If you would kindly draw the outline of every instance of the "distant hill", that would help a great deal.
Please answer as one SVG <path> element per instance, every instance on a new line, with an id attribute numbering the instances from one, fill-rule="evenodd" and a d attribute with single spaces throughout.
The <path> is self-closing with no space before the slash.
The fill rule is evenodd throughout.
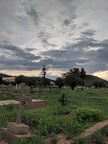
<path id="1" fill-rule="evenodd" d="M 108 87 L 108 81 L 103 79 L 96 76 L 90 75 L 86 75 L 84 79 L 85 83 L 85 86 L 91 86 L 93 82 L 97 81 L 101 81 L 105 83 L 106 84 L 104 85 Z"/>
<path id="2" fill-rule="evenodd" d="M 7 75 L 7 74 L 0 73 L 0 77 L 13 77 L 11 75 Z"/>
<path id="3" fill-rule="evenodd" d="M 108 88 L 108 81 L 103 79 L 96 76 L 90 75 L 86 75 L 84 79 L 85 83 L 85 86 L 91 86 L 93 82 L 98 81 L 100 82 L 101 81 L 105 83 L 105 87 L 106 85 Z M 7 74 L 0 73 L 0 77 L 3 77 L 1 78 L 6 77 L 13 77 L 11 75 L 7 75 Z M 34 79 L 41 80 L 41 78 L 37 77 L 33 77 L 36 78 Z M 51 80 L 53 82 L 55 81 L 50 79 L 48 80 Z M 47 77 L 47 79 L 48 79 L 48 78 Z"/>

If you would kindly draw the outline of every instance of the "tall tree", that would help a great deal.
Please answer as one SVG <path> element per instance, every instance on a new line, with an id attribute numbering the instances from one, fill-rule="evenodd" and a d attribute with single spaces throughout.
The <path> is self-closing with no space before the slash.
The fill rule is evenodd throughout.
<path id="1" fill-rule="evenodd" d="M 61 88 L 65 85 L 64 84 L 63 78 L 59 77 L 57 79 L 56 77 L 55 84 L 60 88 Z"/>
<path id="2" fill-rule="evenodd" d="M 79 85 L 83 86 L 84 84 L 84 82 L 80 77 L 76 76 L 67 75 L 64 79 L 66 84 L 71 87 L 72 91 L 77 85 Z"/>
<path id="3" fill-rule="evenodd" d="M 23 76 L 24 75 L 20 75 L 15 78 L 15 82 L 18 84 L 23 83 L 27 83 L 27 77 Z"/>
<path id="4" fill-rule="evenodd" d="M 82 69 L 81 67 L 80 72 L 80 77 L 83 78 L 85 77 L 86 73 L 86 72 L 83 67 Z"/>
<path id="5" fill-rule="evenodd" d="M 50 84 L 50 80 L 46 78 L 43 77 L 40 82 L 40 85 L 45 86 L 49 86 Z"/>
<path id="6" fill-rule="evenodd" d="M 93 87 L 94 85 L 96 89 L 97 88 L 105 87 L 105 83 L 101 81 L 94 81 L 92 85 Z"/>
<path id="7" fill-rule="evenodd" d="M 71 87 L 72 91 L 77 85 L 82 85 L 80 86 L 84 85 L 84 81 L 82 80 L 80 76 L 81 76 L 81 74 L 79 68 L 72 68 L 74 69 L 70 69 L 67 73 L 63 74 L 63 76 L 65 83 L 66 84 Z"/>

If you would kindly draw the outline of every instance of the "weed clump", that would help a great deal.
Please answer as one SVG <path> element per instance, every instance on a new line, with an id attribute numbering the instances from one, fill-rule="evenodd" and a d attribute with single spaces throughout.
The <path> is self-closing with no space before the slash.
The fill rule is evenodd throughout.
<path id="1" fill-rule="evenodd" d="M 80 123 L 82 123 L 91 122 L 89 121 L 94 122 L 100 121 L 104 118 L 103 117 L 101 110 L 97 109 L 85 108 L 79 108 L 75 110 L 74 113 L 74 118 Z"/>

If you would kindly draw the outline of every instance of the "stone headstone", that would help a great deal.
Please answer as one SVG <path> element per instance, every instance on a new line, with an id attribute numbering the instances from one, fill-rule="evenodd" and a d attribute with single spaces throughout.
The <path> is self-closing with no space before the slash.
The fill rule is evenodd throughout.
<path id="1" fill-rule="evenodd" d="M 12 84 L 9 84 L 9 95 L 12 95 Z"/>
<path id="2" fill-rule="evenodd" d="M 19 87 L 17 83 L 16 86 L 16 90 L 19 90 Z"/>
<path id="3" fill-rule="evenodd" d="M 25 103 L 29 103 L 32 102 L 32 98 L 30 97 L 25 96 L 25 83 L 21 83 L 20 86 L 21 86 L 20 89 L 20 96 L 15 98 L 16 101 L 19 101 L 19 110 L 18 111 L 16 123 L 19 124 L 21 123 L 22 115 L 23 115 L 24 107 Z"/>

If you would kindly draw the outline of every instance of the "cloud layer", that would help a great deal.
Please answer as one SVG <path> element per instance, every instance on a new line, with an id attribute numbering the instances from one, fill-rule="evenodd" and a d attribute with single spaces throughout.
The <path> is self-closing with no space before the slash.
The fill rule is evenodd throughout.
<path id="1" fill-rule="evenodd" d="M 101 71 L 107 71 L 108 69 L 108 15 L 108 0 L 87 0 L 83 2 L 82 0 L 47 0 L 11 0 L 1 0 L 0 3 L 0 57 L 0 63 L 1 61 L 0 70 L 10 70 L 10 73 L 13 69 L 16 70 L 27 70 L 25 71 L 39 70 L 45 64 L 46 68 L 53 71 L 55 69 L 62 72 L 67 71 L 71 68 L 76 67 L 84 67 L 87 73 L 95 73 Z"/>

